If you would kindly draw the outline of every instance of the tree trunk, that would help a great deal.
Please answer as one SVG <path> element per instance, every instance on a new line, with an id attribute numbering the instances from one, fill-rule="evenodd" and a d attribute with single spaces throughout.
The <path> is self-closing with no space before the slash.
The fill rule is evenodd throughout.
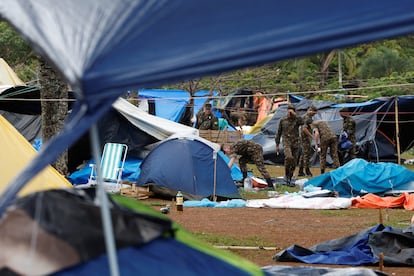
<path id="1" fill-rule="evenodd" d="M 47 64 L 45 60 L 41 59 L 40 62 L 40 68 L 41 100 L 42 116 L 42 141 L 45 143 L 62 129 L 67 116 L 68 106 L 68 102 L 62 99 L 68 99 L 68 90 L 67 85 L 59 73 L 55 71 L 52 67 Z M 56 161 L 53 165 L 62 175 L 67 176 L 68 172 L 68 159 L 66 150 Z"/>

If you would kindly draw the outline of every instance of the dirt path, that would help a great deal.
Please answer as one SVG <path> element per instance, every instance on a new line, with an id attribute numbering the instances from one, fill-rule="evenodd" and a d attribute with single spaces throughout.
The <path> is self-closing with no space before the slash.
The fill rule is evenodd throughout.
<path id="1" fill-rule="evenodd" d="M 284 265 L 303 266 L 307 264 L 295 263 L 275 262 L 272 257 L 278 252 L 294 244 L 302 246 L 307 248 L 324 241 L 345 237 L 366 228 L 376 225 L 379 221 L 379 211 L 371 209 L 352 209 L 342 210 L 339 217 L 337 212 L 314 210 L 272 209 L 244 208 L 213 208 L 195 207 L 185 209 L 183 213 L 178 213 L 172 208 L 169 217 L 193 233 L 225 236 L 237 240 L 245 240 L 256 241 L 257 246 L 275 247 L 271 250 L 260 249 L 256 250 L 231 250 L 235 253 L 248 259 L 260 266 L 275 265 Z M 390 275 L 414 275 L 414 268 L 400 267 L 385 267 L 383 271 Z M 413 213 L 409 211 L 389 209 L 387 213 L 387 218 L 395 215 L 402 216 L 405 225 L 402 224 L 401 228 L 406 228 Z M 163 201 L 153 199 L 158 203 Z M 378 267 L 369 267 L 373 269 L 378 269 Z M 172 203 L 165 200 L 164 203 Z M 161 207 L 153 207 L 158 210 Z"/>

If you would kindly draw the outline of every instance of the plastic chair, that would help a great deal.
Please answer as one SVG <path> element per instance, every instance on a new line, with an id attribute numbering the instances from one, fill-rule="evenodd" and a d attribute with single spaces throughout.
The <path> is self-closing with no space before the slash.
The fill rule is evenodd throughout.
<path id="1" fill-rule="evenodd" d="M 105 190 L 110 193 L 118 193 L 122 186 L 122 174 L 124 167 L 126 157 L 128 148 L 127 144 L 111 143 L 107 143 L 104 148 L 101 160 L 101 170 L 103 181 L 105 186 Z M 91 164 L 90 167 L 92 168 L 90 176 L 88 182 L 89 185 L 97 185 L 96 172 L 96 164 Z"/>

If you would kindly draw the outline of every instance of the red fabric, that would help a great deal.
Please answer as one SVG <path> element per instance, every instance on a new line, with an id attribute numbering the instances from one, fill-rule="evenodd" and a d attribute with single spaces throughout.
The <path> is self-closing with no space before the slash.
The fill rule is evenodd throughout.
<path id="1" fill-rule="evenodd" d="M 414 210 L 414 194 L 403 193 L 398 197 L 390 196 L 382 197 L 372 194 L 368 194 L 364 196 L 357 198 L 352 199 L 352 207 L 357 208 L 403 208 L 407 210 Z"/>
<path id="2" fill-rule="evenodd" d="M 265 188 L 267 187 L 267 183 L 261 179 L 260 178 L 252 177 L 251 176 L 252 183 L 252 187 L 255 188 Z"/>

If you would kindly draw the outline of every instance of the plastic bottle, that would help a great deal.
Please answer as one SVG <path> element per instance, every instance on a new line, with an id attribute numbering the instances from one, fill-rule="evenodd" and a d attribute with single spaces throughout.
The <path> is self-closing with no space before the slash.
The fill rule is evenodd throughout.
<path id="1" fill-rule="evenodd" d="M 182 191 L 178 191 L 176 197 L 176 208 L 178 212 L 183 212 L 183 196 L 181 192 Z"/>
<path id="2" fill-rule="evenodd" d="M 250 177 L 246 177 L 244 180 L 243 185 L 245 190 L 251 190 L 252 188 L 252 179 Z"/>

